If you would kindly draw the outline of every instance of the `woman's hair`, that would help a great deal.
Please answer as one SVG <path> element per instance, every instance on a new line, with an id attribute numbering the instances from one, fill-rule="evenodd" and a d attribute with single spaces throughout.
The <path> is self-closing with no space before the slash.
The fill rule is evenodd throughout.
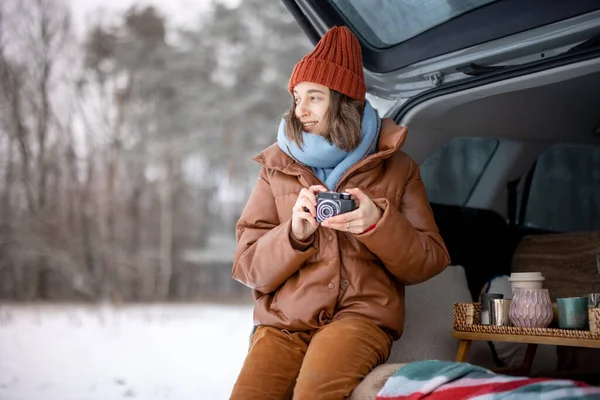
<path id="1" fill-rule="evenodd" d="M 334 90 L 330 89 L 330 104 L 323 123 L 325 130 L 323 137 L 331 143 L 341 149 L 348 151 L 354 150 L 359 145 L 361 137 L 361 125 L 364 106 L 362 103 L 351 98 Z M 303 144 L 302 129 L 302 123 L 295 117 L 295 102 L 293 98 L 291 108 L 284 116 L 286 124 L 285 128 L 287 136 L 296 143 L 300 148 Z"/>

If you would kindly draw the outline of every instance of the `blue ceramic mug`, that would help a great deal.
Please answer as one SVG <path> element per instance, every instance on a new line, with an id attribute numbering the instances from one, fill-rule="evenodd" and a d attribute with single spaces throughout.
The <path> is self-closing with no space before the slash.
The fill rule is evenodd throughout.
<path id="1" fill-rule="evenodd" d="M 557 303 L 559 327 L 562 329 L 579 329 L 588 330 L 588 297 L 568 297 L 566 298 L 558 298 Z"/>

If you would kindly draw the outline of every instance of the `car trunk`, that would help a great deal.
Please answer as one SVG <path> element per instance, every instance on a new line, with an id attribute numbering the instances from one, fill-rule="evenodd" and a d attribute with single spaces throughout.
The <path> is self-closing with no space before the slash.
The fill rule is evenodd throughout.
<path id="1" fill-rule="evenodd" d="M 595 149 L 596 165 L 600 164 L 600 69 L 600 57 L 514 77 L 472 85 L 455 86 L 445 94 L 435 93 L 426 94 L 389 115 L 402 125 L 409 126 L 409 131 L 404 150 L 419 163 L 440 231 L 449 249 L 453 264 L 463 265 L 466 269 L 472 295 L 476 298 L 484 283 L 493 276 L 508 273 L 515 248 L 524 235 L 552 232 L 569 231 L 569 227 L 552 229 L 542 224 L 528 224 L 526 194 L 536 160 L 551 146 L 559 144 L 574 144 Z M 457 139 L 495 140 L 497 145 L 484 170 L 477 178 L 464 198 L 444 197 L 444 186 L 453 197 L 460 190 L 460 186 L 468 176 L 466 169 L 471 165 L 471 156 L 463 151 L 455 167 L 453 162 L 431 168 L 429 162 L 445 144 Z M 536 201 L 530 212 L 538 207 L 546 207 L 548 213 L 559 215 L 569 210 L 580 208 L 581 197 L 592 196 L 592 202 L 600 203 L 598 190 L 589 195 L 589 186 L 600 187 L 600 180 L 595 167 L 581 182 L 570 179 L 572 185 L 565 191 L 546 194 L 546 205 Z M 591 204 L 590 214 L 584 214 L 583 219 L 597 220 L 593 214 L 597 207 Z M 588 192 L 583 193 L 577 184 L 588 187 Z M 569 202 L 565 205 L 560 205 L 564 197 Z M 508 190 L 513 182 L 514 191 Z"/>
<path id="2" fill-rule="evenodd" d="M 409 135 L 404 149 L 419 163 L 443 143 L 454 137 L 491 137 L 525 143 L 529 142 L 529 149 L 535 152 L 539 147 L 555 141 L 600 144 L 600 57 L 510 79 L 501 79 L 491 83 L 463 89 L 455 87 L 445 95 L 430 94 L 428 100 L 405 105 L 400 111 L 391 115 L 399 124 L 409 126 Z M 528 165 L 516 165 L 513 173 L 518 177 Z"/>

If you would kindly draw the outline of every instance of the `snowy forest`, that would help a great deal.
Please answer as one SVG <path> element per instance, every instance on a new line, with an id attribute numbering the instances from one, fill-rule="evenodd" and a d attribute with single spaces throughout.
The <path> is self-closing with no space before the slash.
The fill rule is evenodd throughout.
<path id="1" fill-rule="evenodd" d="M 203 298 L 228 299 L 249 296 L 249 291 L 230 278 L 235 223 L 256 180 L 258 165 L 251 158 L 274 141 L 278 122 L 291 103 L 286 87 L 293 66 L 310 48 L 310 43 L 280 1 L 242 0 L 234 7 L 216 3 L 208 12 L 200 14 L 194 27 L 175 27 L 160 10 L 147 6 L 130 8 L 117 19 L 103 19 L 101 13 L 87 21 L 82 41 L 73 31 L 72 18 L 67 0 L 3 0 L 0 4 L 0 301 L 103 301 L 118 302 L 182 301 Z"/>

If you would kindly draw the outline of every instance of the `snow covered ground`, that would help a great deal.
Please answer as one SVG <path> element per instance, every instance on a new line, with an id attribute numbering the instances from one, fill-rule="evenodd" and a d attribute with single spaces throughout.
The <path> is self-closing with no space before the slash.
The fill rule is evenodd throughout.
<path id="1" fill-rule="evenodd" d="M 0 305 L 0 400 L 34 400 L 189 399 L 227 399 L 245 357 L 252 323 L 252 306 L 192 305 L 142 305 L 115 307 L 111 306 L 67 305 Z"/>

